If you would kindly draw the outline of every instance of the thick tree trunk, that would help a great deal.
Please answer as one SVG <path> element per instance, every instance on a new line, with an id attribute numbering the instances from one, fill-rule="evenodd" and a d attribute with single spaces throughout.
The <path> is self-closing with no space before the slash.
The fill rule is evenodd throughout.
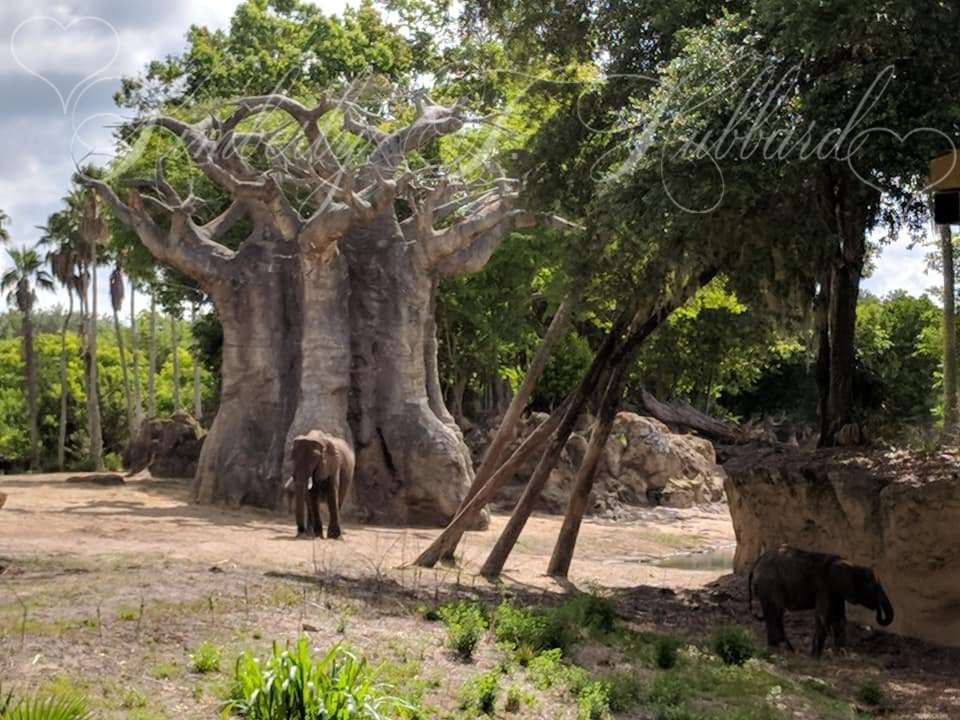
<path id="1" fill-rule="evenodd" d="M 156 417 L 156 405 L 155 382 L 157 349 L 156 336 L 157 315 L 155 294 L 151 292 L 149 335 L 148 360 L 147 391 L 147 414 L 150 419 Z"/>
<path id="2" fill-rule="evenodd" d="M 94 469 L 98 471 L 103 471 L 103 445 L 98 388 L 97 357 L 97 282 L 96 247 L 94 243 L 93 258 L 90 264 L 91 270 L 91 300 L 90 304 L 87 358 L 88 381 L 87 386 L 87 402 L 90 460 Z"/>
<path id="3" fill-rule="evenodd" d="M 943 371 L 944 393 L 944 417 L 943 432 L 945 443 L 954 444 L 957 440 L 958 411 L 955 300 L 954 256 L 951 229 L 947 224 L 940 226 L 943 271 L 943 317 L 944 367 Z"/>
<path id="4" fill-rule="evenodd" d="M 436 392 L 428 391 L 427 348 L 434 347 L 429 335 L 434 334 L 432 304 L 435 281 L 426 268 L 421 244 L 405 242 L 392 210 L 366 224 L 352 227 L 341 245 L 348 259 L 350 280 L 350 317 L 352 360 L 349 416 L 357 455 L 355 498 L 371 519 L 401 523 L 445 524 L 455 515 L 473 477 L 469 451 Z"/>
<path id="5" fill-rule="evenodd" d="M 170 317 L 171 335 L 172 368 L 173 380 L 172 396 L 173 402 L 173 412 L 178 413 L 181 409 L 181 394 L 178 333 L 178 319 L 176 315 L 171 313 Z"/>
<path id="6" fill-rule="evenodd" d="M 855 340 L 856 312 L 863 255 L 861 251 L 859 264 L 845 262 L 842 267 L 835 270 L 831 295 L 832 307 L 830 342 L 830 372 L 827 411 L 830 422 L 828 433 L 830 443 L 844 445 L 860 443 L 860 432 L 855 415 L 853 392 L 853 379 L 856 357 Z"/>
<path id="7" fill-rule="evenodd" d="M 138 344 L 135 305 L 136 289 L 131 282 L 130 295 L 130 317 L 131 339 L 132 372 L 133 376 L 132 389 L 133 421 L 133 427 L 132 432 L 134 437 L 138 432 L 143 420 L 143 412 Z"/>
<path id="8" fill-rule="evenodd" d="M 67 335 L 69 324 L 73 311 L 73 292 L 68 287 L 68 309 L 63 323 L 61 335 L 61 351 L 59 372 L 60 386 L 60 411 L 58 427 L 57 467 L 62 472 L 65 465 L 65 452 L 68 399 L 67 356 Z"/>
<path id="9" fill-rule="evenodd" d="M 207 289 L 214 301 L 223 328 L 221 401 L 218 413 L 204 442 L 194 483 L 194 496 L 199 501 L 274 507 L 281 484 L 285 442 L 300 397 L 300 371 L 301 309 L 300 268 L 294 243 L 277 239 L 271 242 L 250 243 L 232 263 L 229 275 L 219 285 Z"/>
<path id="10" fill-rule="evenodd" d="M 830 417 L 828 411 L 828 402 L 830 390 L 830 339 L 829 324 L 830 290 L 829 271 L 820 281 L 814 304 L 814 323 L 817 340 L 817 355 L 815 368 L 818 393 L 818 408 L 820 444 L 825 444 L 830 432 Z"/>

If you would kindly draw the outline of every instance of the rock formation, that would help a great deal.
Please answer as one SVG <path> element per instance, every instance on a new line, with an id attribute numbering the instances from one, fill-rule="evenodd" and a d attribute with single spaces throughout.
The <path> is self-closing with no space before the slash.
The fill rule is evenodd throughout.
<path id="1" fill-rule="evenodd" d="M 809 550 L 834 553 L 875 569 L 897 613 L 891 631 L 939 643 L 960 646 L 960 467 L 955 457 L 944 455 L 931 456 L 903 451 L 894 453 L 829 450 L 810 452 L 768 450 L 736 457 L 726 464 L 727 477 L 725 488 L 738 543 L 734 571 L 744 574 L 761 551 L 785 542 Z M 848 606 L 852 618 L 871 626 L 873 614 Z"/>
<path id="2" fill-rule="evenodd" d="M 166 478 L 191 478 L 195 476 L 200 453 L 206 434 L 197 421 L 188 414 L 181 412 L 167 418 L 154 418 L 143 423 L 137 436 L 124 453 L 124 465 L 133 473 L 148 469 L 153 477 Z"/>
<path id="3" fill-rule="evenodd" d="M 620 412 L 617 417 L 605 449 L 589 504 L 590 512 L 594 515 L 617 519 L 629 517 L 629 507 L 657 505 L 679 508 L 723 500 L 724 471 L 716 463 L 714 448 L 710 442 L 691 435 L 674 434 L 660 421 L 628 412 Z M 593 419 L 586 415 L 569 439 L 541 495 L 538 509 L 547 512 L 563 512 L 580 462 L 587 448 Z M 537 463 L 536 456 L 521 470 L 516 479 L 502 490 L 494 504 L 500 508 L 511 508 Z M 547 416 L 534 412 L 522 425 L 511 451 Z M 482 452 L 488 437 L 474 430 L 467 433 L 467 440 L 473 445 L 475 461 Z"/>

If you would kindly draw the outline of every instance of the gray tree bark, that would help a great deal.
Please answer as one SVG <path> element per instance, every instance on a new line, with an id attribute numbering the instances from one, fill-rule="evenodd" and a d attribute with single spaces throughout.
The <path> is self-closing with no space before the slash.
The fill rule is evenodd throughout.
<path id="1" fill-rule="evenodd" d="M 183 199 L 163 176 L 162 162 L 149 186 L 160 198 L 130 192 L 124 203 L 107 184 L 90 179 L 121 221 L 131 226 L 152 254 L 194 279 L 212 297 L 224 331 L 221 404 L 202 451 L 194 487 L 199 501 L 275 506 L 288 463 L 293 437 L 316 428 L 343 438 L 356 446 L 357 466 L 349 510 L 362 518 L 395 522 L 445 523 L 456 511 L 473 477 L 468 451 L 438 392 L 433 299 L 436 283 L 444 276 L 480 270 L 507 232 L 545 222 L 567 229 L 570 223 L 512 208 L 517 193 L 506 177 L 482 188 L 446 179 L 421 183 L 402 165 L 408 153 L 462 126 L 459 111 L 419 99 L 415 121 L 389 133 L 357 119 L 369 116 L 347 101 L 332 103 L 325 98 L 312 110 L 282 96 L 240 99 L 234 116 L 189 125 L 168 117 L 150 120 L 181 138 L 197 167 L 235 198 L 232 207 L 201 225 L 193 197 Z M 275 156 L 269 169 L 255 168 L 235 147 L 242 140 L 269 143 L 268 135 L 235 132 L 239 122 L 265 110 L 283 113 L 295 119 L 309 145 L 293 154 Z M 359 166 L 341 163 L 320 129 L 319 119 L 332 110 L 343 111 L 343 129 L 370 147 Z M 241 217 L 249 217 L 253 229 L 235 252 L 218 241 Z M 306 216 L 297 211 L 284 191 L 309 189 L 316 196 Z M 147 198 L 170 213 L 169 227 L 159 225 L 142 206 Z M 393 205 L 400 192 L 415 212 L 399 223 Z"/>

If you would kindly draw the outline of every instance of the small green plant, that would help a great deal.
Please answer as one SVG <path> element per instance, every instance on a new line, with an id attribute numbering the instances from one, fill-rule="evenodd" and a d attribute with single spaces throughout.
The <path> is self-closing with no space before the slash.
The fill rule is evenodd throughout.
<path id="1" fill-rule="evenodd" d="M 531 705 L 535 703 L 535 698 L 524 692 L 518 685 L 511 685 L 507 690 L 504 705 L 504 710 L 509 713 L 515 713 L 519 711 L 522 704 L 526 704 Z"/>
<path id="2" fill-rule="evenodd" d="M 136 621 L 139 617 L 139 608 L 121 608 L 118 612 L 118 619 L 121 621 Z"/>
<path id="3" fill-rule="evenodd" d="M 220 668 L 221 652 L 220 648 L 208 641 L 204 641 L 190 657 L 194 671 L 202 674 L 218 672 Z"/>
<path id="4" fill-rule="evenodd" d="M 528 663 L 527 670 L 530 681 L 537 689 L 544 690 L 550 689 L 561 680 L 563 667 L 561 659 L 563 653 L 558 647 L 544 652 L 537 655 Z"/>
<path id="5" fill-rule="evenodd" d="M 461 692 L 461 710 L 474 710 L 487 715 L 493 714 L 499 689 L 499 674 L 495 670 L 486 673 L 478 674 L 466 682 Z"/>
<path id="6" fill-rule="evenodd" d="M 872 678 L 865 680 L 858 691 L 857 698 L 866 705 L 877 707 L 884 703 L 884 693 L 880 685 Z"/>
<path id="7" fill-rule="evenodd" d="M 487 623 L 481 608 L 476 603 L 456 602 L 444 606 L 438 611 L 445 626 L 449 645 L 462 659 L 466 660 L 470 659 L 476 646 L 487 628 Z"/>
<path id="8" fill-rule="evenodd" d="M 659 708 L 676 706 L 680 704 L 687 693 L 688 683 L 677 673 L 668 671 L 657 675 L 650 690 L 649 697 L 650 703 Z"/>
<path id="9" fill-rule="evenodd" d="M 621 712 L 628 710 L 642 701 L 647 693 L 644 681 L 635 671 L 620 671 L 604 677 L 608 687 L 610 711 Z"/>
<path id="10" fill-rule="evenodd" d="M 674 638 L 670 636 L 659 636 L 655 643 L 654 654 L 654 658 L 656 666 L 664 670 L 669 669 L 675 666 L 677 661 L 679 642 Z"/>
<path id="11" fill-rule="evenodd" d="M 604 681 L 594 681 L 585 685 L 579 692 L 577 720 L 601 720 L 609 715 L 610 706 L 609 699 L 609 688 Z"/>
<path id="12" fill-rule="evenodd" d="M 546 626 L 543 615 L 531 610 L 515 608 L 505 599 L 497 608 L 494 614 L 493 627 L 495 641 L 511 643 L 515 647 L 526 646 L 535 650 L 543 649 Z"/>
<path id="13" fill-rule="evenodd" d="M 64 694 L 39 692 L 35 694 L 22 697 L 15 701 L 11 692 L 4 696 L 0 692 L 0 720 L 92 720 L 93 714 L 89 711 L 83 698 L 71 693 Z"/>
<path id="14" fill-rule="evenodd" d="M 113 452 L 109 452 L 104 455 L 103 460 L 104 466 L 108 471 L 115 472 L 123 471 L 123 463 L 120 454 Z"/>
<path id="15" fill-rule="evenodd" d="M 311 654 L 308 638 L 304 633 L 294 646 L 282 650 L 275 642 L 272 654 L 264 662 L 245 652 L 238 657 L 229 700 L 221 718 L 232 711 L 248 720 L 287 720 L 291 718 L 335 718 L 339 720 L 386 720 L 397 716 L 398 711 L 417 718 L 419 709 L 402 698 L 392 695 L 390 687 L 376 682 L 376 673 L 363 658 L 335 644 L 322 659 L 315 660 Z"/>
<path id="16" fill-rule="evenodd" d="M 121 692 L 120 699 L 121 707 L 127 709 L 134 709 L 146 707 L 148 700 L 146 695 L 137 688 L 132 686 L 124 688 Z"/>
<path id="17" fill-rule="evenodd" d="M 712 634 L 711 643 L 711 648 L 721 659 L 726 665 L 742 665 L 754 655 L 754 638 L 751 630 L 742 626 L 734 625 L 723 625 L 715 628 Z"/>

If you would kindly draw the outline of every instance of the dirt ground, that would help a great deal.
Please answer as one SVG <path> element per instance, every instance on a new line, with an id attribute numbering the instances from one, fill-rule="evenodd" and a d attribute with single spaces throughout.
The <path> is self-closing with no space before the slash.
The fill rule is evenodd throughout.
<path id="1" fill-rule="evenodd" d="M 189 504 L 186 483 L 138 476 L 117 487 L 65 482 L 66 474 L 0 477 L 0 492 L 8 494 L 0 519 L 0 687 L 35 685 L 52 677 L 71 678 L 82 687 L 91 673 L 110 674 L 117 686 L 98 686 L 116 717 L 212 717 L 217 705 L 215 680 L 190 676 L 183 656 L 207 636 L 228 637 L 240 648 L 251 638 L 292 637 L 303 627 L 334 633 L 366 647 L 377 643 L 402 666 L 416 649 L 421 660 L 443 642 L 409 617 L 416 602 L 462 594 L 496 597 L 505 592 L 550 603 L 573 587 L 605 591 L 617 598 L 620 616 L 638 626 L 702 640 L 718 622 L 752 625 L 761 639 L 763 627 L 747 613 L 744 581 L 722 568 L 695 570 L 655 565 L 660 558 L 733 545 L 733 531 L 724 506 L 685 510 L 653 509 L 630 526 L 587 521 L 582 528 L 569 583 L 559 584 L 543 574 L 560 523 L 557 517 L 534 516 L 506 565 L 501 584 L 491 585 L 474 574 L 508 518 L 495 514 L 490 529 L 466 534 L 460 566 L 423 570 L 407 565 L 439 531 L 419 528 L 384 528 L 347 524 L 343 541 L 296 541 L 291 517 L 280 513 Z M 813 661 L 801 653 L 782 660 L 792 671 L 855 690 L 865 674 L 883 681 L 889 695 L 887 717 L 960 719 L 960 652 L 852 627 L 849 654 Z M 798 647 L 808 645 L 811 617 L 791 617 L 788 632 Z M 435 695 L 456 684 L 458 669 L 448 669 L 432 681 Z M 367 607 L 375 595 L 378 610 Z"/>

